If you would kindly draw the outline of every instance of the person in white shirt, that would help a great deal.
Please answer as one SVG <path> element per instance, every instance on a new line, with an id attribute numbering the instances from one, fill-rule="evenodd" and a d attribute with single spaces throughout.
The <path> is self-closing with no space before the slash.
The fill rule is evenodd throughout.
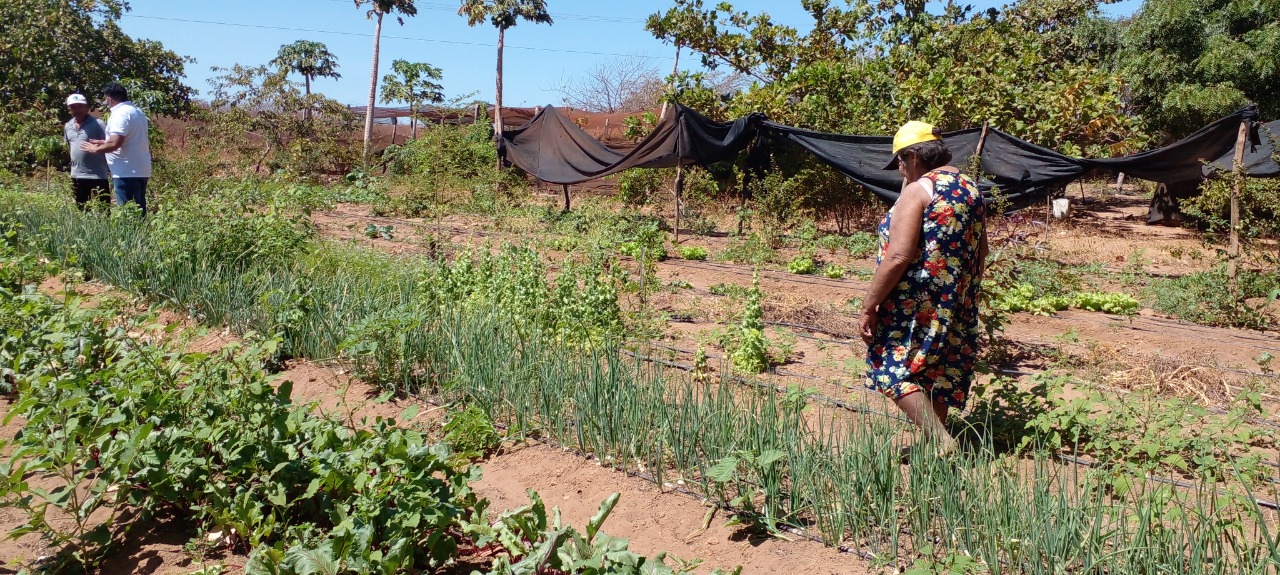
<path id="1" fill-rule="evenodd" d="M 136 203 L 145 215 L 147 211 L 146 196 L 147 184 L 151 175 L 151 161 L 148 132 L 149 122 L 145 114 L 129 101 L 127 90 L 118 83 L 112 82 L 103 88 L 104 99 L 110 108 L 105 140 L 92 140 L 81 144 L 81 150 L 92 153 L 105 153 L 114 185 L 117 205 L 124 205 L 130 202 Z"/>

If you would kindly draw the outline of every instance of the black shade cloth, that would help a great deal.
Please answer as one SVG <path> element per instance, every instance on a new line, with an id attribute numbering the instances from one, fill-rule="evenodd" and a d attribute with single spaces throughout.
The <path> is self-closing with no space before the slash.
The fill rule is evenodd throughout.
<path id="1" fill-rule="evenodd" d="M 765 121 L 759 113 L 730 122 L 715 122 L 684 106 L 676 105 L 651 133 L 628 152 L 611 149 L 592 137 L 554 107 L 545 107 L 524 126 L 504 131 L 498 145 L 500 156 L 545 182 L 574 184 L 610 175 L 631 168 L 658 168 L 711 163 L 733 159 L 759 136 L 768 135 L 768 140 L 793 142 L 890 203 L 896 200 L 903 182 L 896 170 L 882 169 L 891 155 L 892 137 L 849 135 L 816 132 Z M 1256 108 L 1250 106 L 1219 120 L 1172 145 L 1120 158 L 1098 159 L 1075 159 L 993 128 L 988 130 L 980 165 L 987 178 L 978 184 L 988 196 L 996 189 L 1014 206 L 1045 197 L 1091 169 L 1125 173 L 1134 177 L 1165 183 L 1183 195 L 1216 168 L 1230 171 L 1239 127 L 1243 120 L 1256 118 Z M 1252 132 L 1244 163 L 1246 174 L 1255 177 L 1280 177 L 1280 166 L 1274 161 L 1275 139 L 1280 133 L 1280 120 Z M 942 135 L 953 154 L 953 165 L 966 166 L 980 141 L 980 129 L 966 129 Z"/>
<path id="2" fill-rule="evenodd" d="M 833 134 L 806 130 L 764 121 L 763 128 L 779 138 L 799 145 L 821 160 L 852 179 L 885 201 L 890 203 L 896 200 L 902 186 L 902 178 L 897 170 L 885 170 L 884 166 L 892 155 L 892 136 L 866 136 Z M 963 166 L 973 154 L 979 137 L 979 130 L 969 129 L 942 135 L 954 154 L 953 163 Z"/>
<path id="3" fill-rule="evenodd" d="M 545 107 L 524 126 L 504 131 L 497 145 L 500 156 L 542 181 L 559 184 L 575 184 L 607 176 L 632 168 L 665 168 L 693 164 L 709 164 L 734 158 L 756 135 L 762 115 L 753 114 L 732 122 L 715 122 L 684 106 L 676 105 L 651 133 L 629 151 L 621 152 L 605 146 L 552 106 Z"/>
<path id="4" fill-rule="evenodd" d="M 1083 165 L 1118 172 L 1134 177 L 1159 182 L 1178 182 L 1201 179 L 1204 175 L 1205 163 L 1226 157 L 1228 167 L 1232 160 L 1241 122 L 1246 117 L 1256 118 L 1256 108 L 1248 107 L 1221 119 L 1174 143 L 1164 147 L 1118 158 L 1081 160 Z"/>

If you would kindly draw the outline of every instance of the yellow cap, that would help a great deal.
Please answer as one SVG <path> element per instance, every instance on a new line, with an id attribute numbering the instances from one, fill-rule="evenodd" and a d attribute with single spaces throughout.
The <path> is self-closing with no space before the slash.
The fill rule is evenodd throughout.
<path id="1" fill-rule="evenodd" d="M 938 132 L 933 125 L 924 122 L 912 120 L 906 123 L 898 130 L 894 137 L 892 149 L 893 157 L 885 169 L 896 169 L 898 165 L 898 153 L 903 149 L 912 145 L 929 141 L 940 140 Z"/>

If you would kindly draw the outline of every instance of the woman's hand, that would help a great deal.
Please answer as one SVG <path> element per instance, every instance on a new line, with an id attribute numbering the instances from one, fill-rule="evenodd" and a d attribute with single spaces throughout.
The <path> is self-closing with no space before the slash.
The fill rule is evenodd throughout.
<path id="1" fill-rule="evenodd" d="M 878 321 L 878 307 L 876 308 L 864 309 L 860 321 L 860 333 L 865 344 L 870 345 L 876 330 Z"/>

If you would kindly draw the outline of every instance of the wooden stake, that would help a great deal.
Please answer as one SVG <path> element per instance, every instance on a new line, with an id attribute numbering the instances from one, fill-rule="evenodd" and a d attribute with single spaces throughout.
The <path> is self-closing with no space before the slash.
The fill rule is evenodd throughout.
<path id="1" fill-rule="evenodd" d="M 562 184 L 563 196 L 563 213 L 568 213 L 570 210 L 570 193 L 568 184 Z"/>
<path id="2" fill-rule="evenodd" d="M 975 149 L 975 156 L 977 156 L 979 160 L 979 170 L 981 166 L 981 157 L 989 131 L 989 122 L 984 121 L 979 140 Z"/>
<path id="3" fill-rule="evenodd" d="M 1116 193 L 1118 194 L 1122 192 L 1122 188 L 1126 177 L 1124 173 L 1122 172 L 1118 174 L 1116 182 Z"/>
<path id="4" fill-rule="evenodd" d="M 1239 233 L 1239 197 L 1241 193 L 1244 179 L 1243 168 L 1243 159 L 1250 126 L 1248 120 L 1242 120 L 1239 128 L 1233 163 L 1234 184 L 1231 191 L 1230 200 L 1230 241 L 1228 253 L 1228 275 L 1234 292 L 1238 288 L 1238 259 L 1240 254 Z"/>

